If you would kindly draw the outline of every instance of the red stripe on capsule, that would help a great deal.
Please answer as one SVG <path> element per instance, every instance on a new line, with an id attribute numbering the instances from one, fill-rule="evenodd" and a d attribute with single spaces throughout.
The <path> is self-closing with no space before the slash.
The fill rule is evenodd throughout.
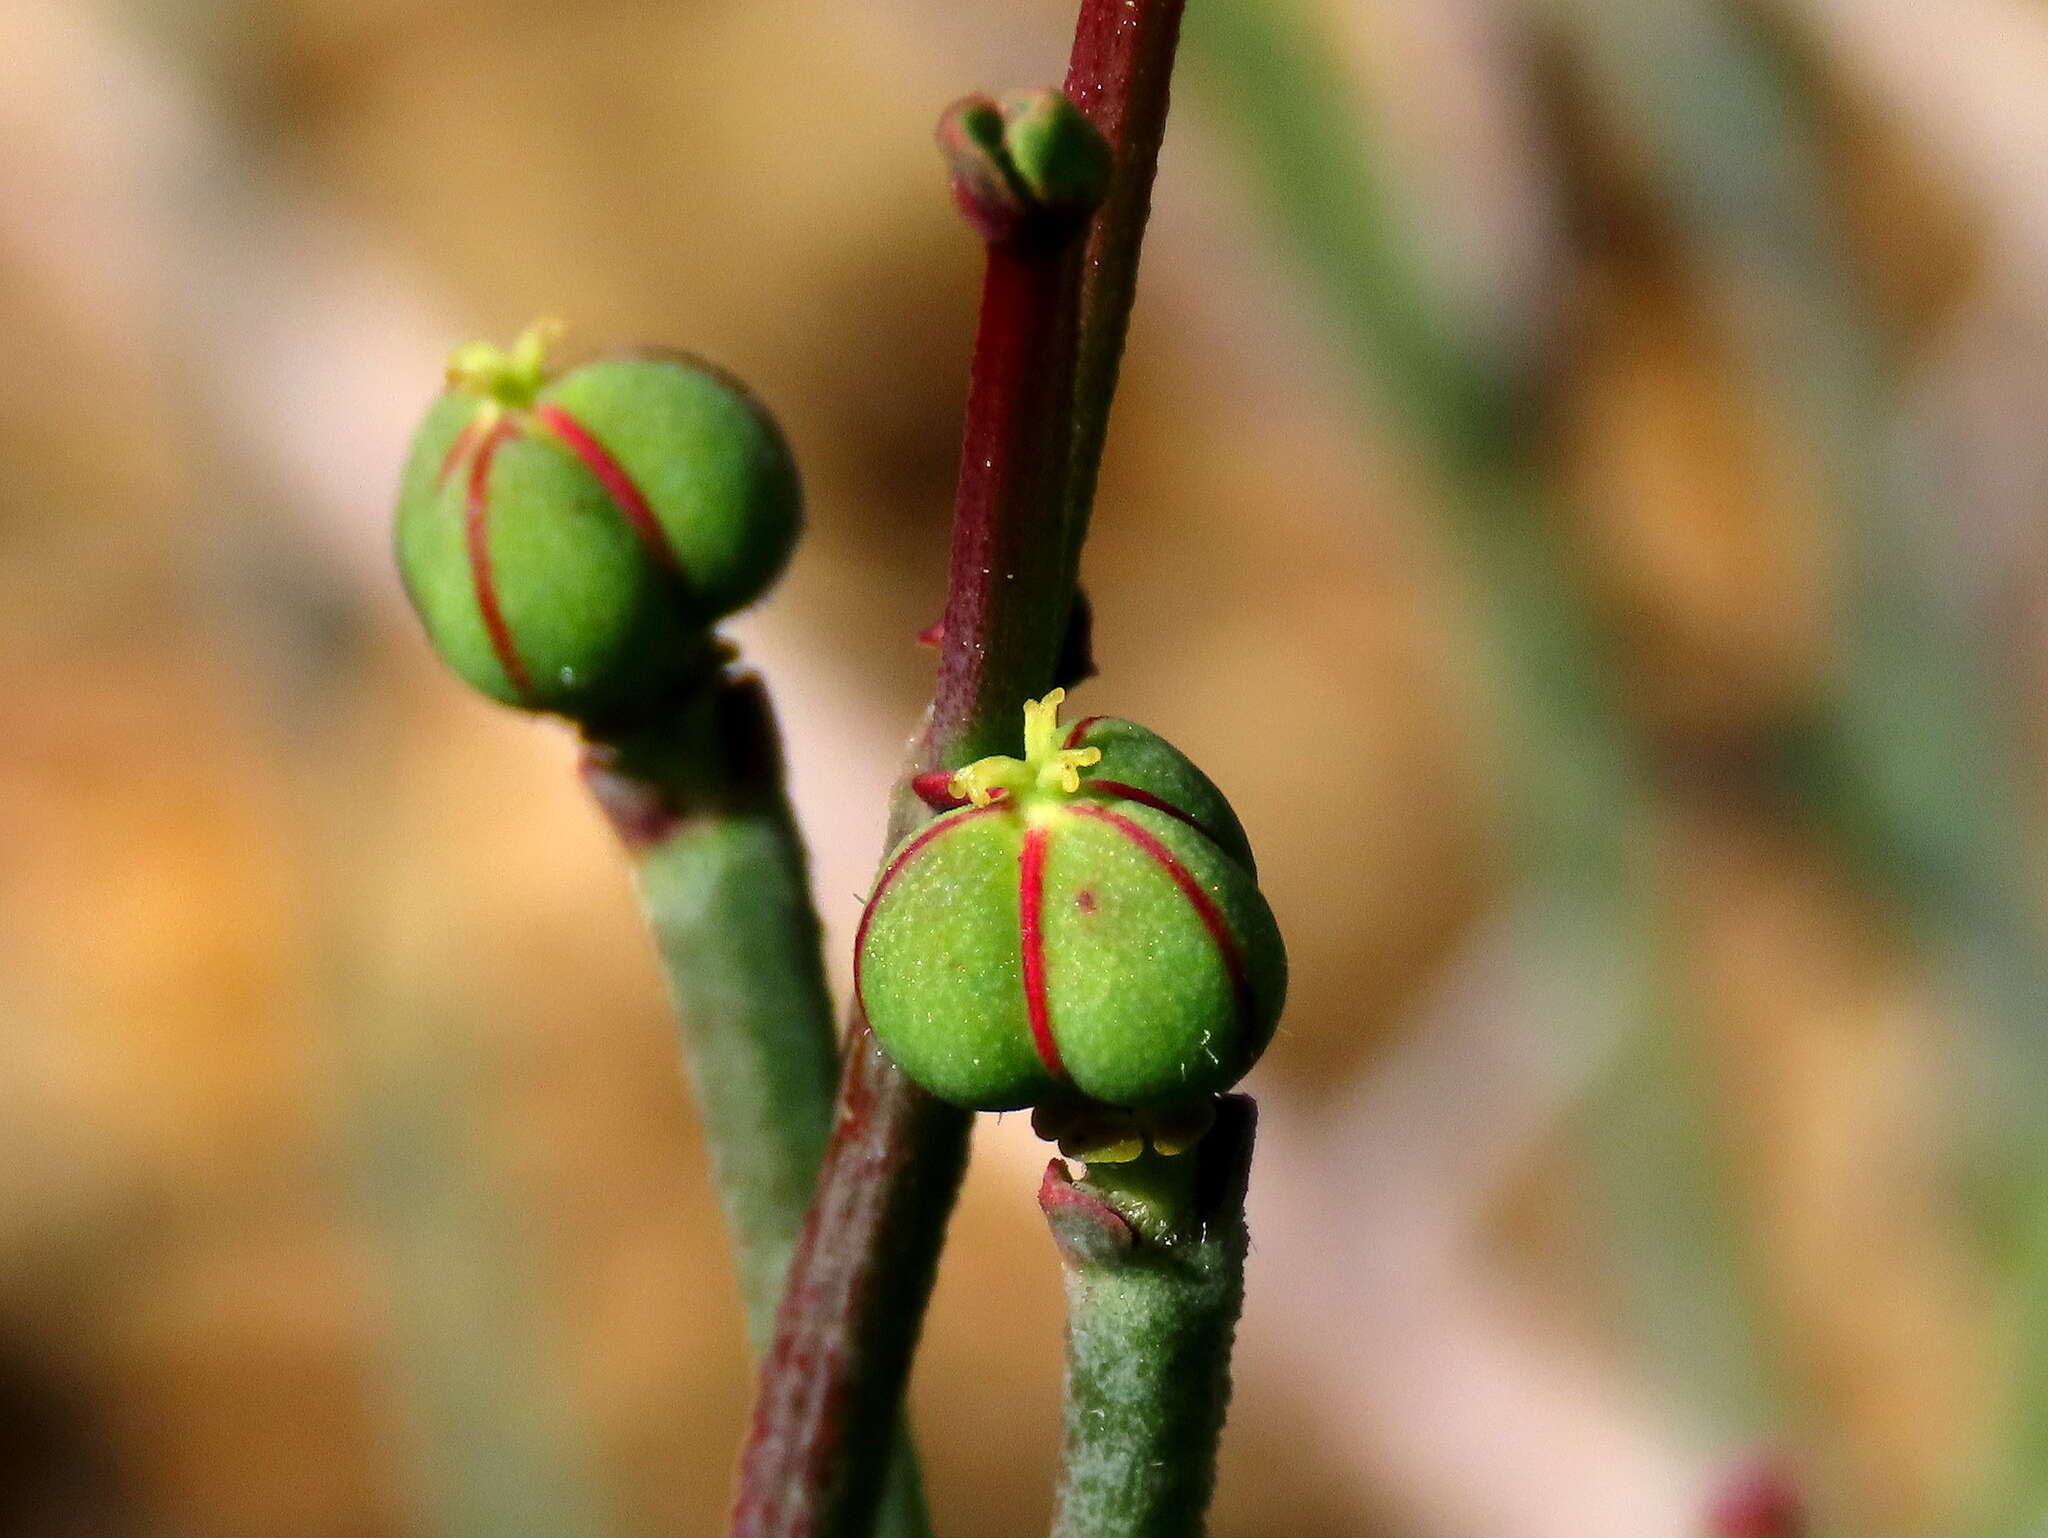
<path id="1" fill-rule="evenodd" d="M 465 518 L 466 547 L 480 613 L 495 654 L 515 692 L 525 699 L 533 694 L 532 678 L 516 647 L 497 592 L 489 549 L 488 479 L 498 448 L 516 434 L 509 423 L 499 422 L 485 434 L 470 465 L 466 491 Z"/>
<path id="2" fill-rule="evenodd" d="M 1046 860 L 1051 830 L 1040 826 L 1028 828 L 1020 853 L 1020 942 L 1023 984 L 1033 1045 L 1048 1072 L 1064 1082 L 1068 1077 L 1052 1034 L 1046 976 L 1045 936 L 1042 922 Z"/>
<path id="3" fill-rule="evenodd" d="M 940 836 L 997 808 L 989 807 L 967 812 L 961 815 L 937 820 L 922 831 L 891 860 L 878 879 L 863 911 L 856 935 L 855 954 L 855 991 L 864 1012 L 866 1008 L 863 993 L 862 966 L 869 925 L 885 893 L 905 868 L 910 860 Z"/>
<path id="4" fill-rule="evenodd" d="M 671 572 L 682 573 L 682 563 L 649 503 L 625 468 L 609 453 L 593 434 L 563 408 L 553 403 L 541 403 L 533 408 L 533 418 L 591 472 L 652 555 Z"/>
<path id="5" fill-rule="evenodd" d="M 1215 842 L 1221 844 L 1216 834 L 1206 825 L 1179 808 L 1143 789 L 1118 781 L 1088 778 L 1083 781 L 1084 792 L 1104 795 L 1141 804 L 1171 817 Z"/>
<path id="6" fill-rule="evenodd" d="M 1232 985 L 1241 1028 L 1249 1022 L 1253 1013 L 1249 981 L 1233 935 L 1213 898 L 1188 869 L 1157 837 L 1128 817 L 1096 804 L 1076 802 L 1068 808 L 1073 814 L 1091 817 L 1115 828 L 1159 864 L 1193 908 L 1216 946 Z"/>
<path id="7" fill-rule="evenodd" d="M 1124 782 L 1083 775 L 1083 793 L 1097 793 L 1142 804 L 1172 817 L 1206 836 L 1213 842 L 1220 842 L 1214 830 L 1177 807 L 1148 792 Z M 1109 717 L 1093 715 L 1074 722 L 1063 744 L 1069 750 L 1079 747 L 1090 728 Z"/>
<path id="8" fill-rule="evenodd" d="M 471 450 L 479 434 L 480 421 L 473 419 L 463 427 L 452 441 L 442 460 L 437 473 L 437 483 L 445 484 L 454 473 L 462 460 Z"/>

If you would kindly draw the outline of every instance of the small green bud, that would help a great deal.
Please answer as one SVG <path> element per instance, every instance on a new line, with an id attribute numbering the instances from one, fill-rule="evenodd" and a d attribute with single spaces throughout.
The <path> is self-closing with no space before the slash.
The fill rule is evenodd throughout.
<path id="1" fill-rule="evenodd" d="M 1053 230 L 1070 234 L 1081 227 L 1106 195 L 1113 171 L 1113 152 L 1101 134 L 1059 89 L 1045 88 L 1007 93 L 999 102 L 981 94 L 967 97 L 949 107 L 938 124 L 937 141 L 948 165 L 960 205 L 987 239 L 1008 241 Z"/>
<path id="2" fill-rule="evenodd" d="M 1285 948 L 1249 863 L 1165 797 L 1124 782 L 1094 778 L 1117 750 L 1127 771 L 1199 799 L 1220 834 L 1242 845 L 1242 830 L 1212 785 L 1159 738 L 1118 721 L 1099 747 L 1059 728 L 1059 690 L 1026 707 L 1025 757 L 986 759 L 951 776 L 951 791 L 968 802 L 903 841 L 886 862 L 863 917 L 856 954 L 856 990 L 878 1040 L 910 1077 L 941 1098 L 976 1109 L 1010 1109 L 1082 1100 L 1143 1110 L 1181 1106 L 1223 1092 L 1247 1072 L 1269 1041 L 1286 992 Z"/>
<path id="3" fill-rule="evenodd" d="M 455 671 L 480 691 L 507 704 L 585 719 L 621 709 L 672 682 L 708 654 L 710 625 L 761 596 L 785 565 L 801 523 L 801 493 L 793 458 L 774 420 L 742 387 L 716 370 L 679 354 L 605 358 L 550 378 L 545 356 L 557 328 L 541 323 L 506 351 L 479 342 L 456 350 L 445 391 L 417 433 L 398 497 L 395 537 L 401 576 L 432 642 Z"/>
<path id="4" fill-rule="evenodd" d="M 1007 93 L 999 104 L 1004 126 L 1002 144 L 1019 180 L 1037 203 L 1046 207 L 1091 212 L 1105 197 L 1113 169 L 1113 155 L 1106 141 L 1061 90 L 1041 89 Z"/>

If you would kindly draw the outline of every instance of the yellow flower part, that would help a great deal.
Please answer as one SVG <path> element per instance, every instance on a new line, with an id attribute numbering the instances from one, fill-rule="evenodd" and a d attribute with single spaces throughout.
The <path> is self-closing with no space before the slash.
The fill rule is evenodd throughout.
<path id="1" fill-rule="evenodd" d="M 1065 699 L 1065 689 L 1055 688 L 1042 699 L 1025 703 L 1025 758 L 992 755 L 956 771 L 948 787 L 954 796 L 968 799 L 975 807 L 987 807 L 1002 793 L 1016 800 L 1072 796 L 1080 790 L 1079 770 L 1096 764 L 1102 757 L 1100 747 L 1074 749 L 1062 748 L 1058 712 Z"/>
<path id="2" fill-rule="evenodd" d="M 532 323 L 508 350 L 480 340 L 457 347 L 446 365 L 446 382 L 456 390 L 517 409 L 529 408 L 546 382 L 548 355 L 565 330 L 562 321 L 545 317 Z"/>

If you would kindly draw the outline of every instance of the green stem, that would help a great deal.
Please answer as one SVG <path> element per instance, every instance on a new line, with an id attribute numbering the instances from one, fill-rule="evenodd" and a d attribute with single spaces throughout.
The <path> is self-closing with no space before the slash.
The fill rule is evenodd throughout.
<path id="1" fill-rule="evenodd" d="M 390 1367 L 405 1420 L 406 1458 L 426 1508 L 417 1530 L 434 1538 L 610 1538 L 614 1532 L 597 1448 L 566 1397 L 556 1310 L 532 1264 L 531 1217 L 506 1190 L 477 1131 L 478 1060 L 460 1049 L 465 1036 L 416 982 L 373 975 L 351 978 L 345 1043 L 351 1150 L 373 1236 L 397 1355 Z"/>
<path id="2" fill-rule="evenodd" d="M 821 957 L 821 931 L 809 890 L 806 855 L 786 797 L 779 740 L 769 702 L 758 678 L 725 677 L 683 702 L 657 724 L 590 745 L 584 777 L 629 852 L 681 1030 L 683 1053 L 738 1271 L 750 1345 L 757 1356 L 767 1348 L 793 1253 L 831 1129 L 838 1067 L 832 1004 Z M 878 1531 L 909 1538 L 930 1532 L 908 1434 L 899 1431 Z"/>
<path id="3" fill-rule="evenodd" d="M 2034 1229 L 2024 1237 L 2016 1256 L 2013 1307 L 2017 1328 L 2009 1355 L 2012 1402 L 1995 1444 L 1988 1475 L 1967 1514 L 1964 1530 L 1981 1538 L 2037 1538 L 2048 1521 L 2048 1202 L 2037 1201 L 2033 1211 Z"/>
<path id="4" fill-rule="evenodd" d="M 1652 794 L 1614 701 L 1611 664 L 1552 531 L 1559 516 L 1554 498 L 1529 472 L 1516 470 L 1463 483 L 1458 531 L 1482 580 L 1479 594 L 1498 706 L 1511 747 L 1498 791 L 1513 848 L 1535 898 L 1532 955 L 1568 958 L 1575 1027 L 1610 1050 L 1577 1119 L 1610 1232 L 1608 1252 L 1632 1333 L 1656 1356 L 1666 1376 L 1732 1439 L 1752 1440 L 1782 1431 L 1787 1390 L 1729 1186 L 1727 1155 L 1717 1139 L 1694 1010 L 1675 948 L 1674 921 L 1653 861 Z"/>
<path id="5" fill-rule="evenodd" d="M 1198 8 L 1189 30 L 1190 69 L 1252 172 L 1274 227 L 1316 288 L 1341 344 L 1377 388 L 1375 397 L 1453 478 L 1487 473 L 1528 453 L 1535 390 L 1526 360 L 1494 349 L 1448 305 L 1410 248 L 1399 212 L 1337 68 L 1291 0 L 1212 0 Z"/>
<path id="6" fill-rule="evenodd" d="M 663 964 L 719 1197 L 733 1241 L 750 1344 L 763 1348 L 829 1130 L 837 1064 L 833 1010 L 820 954 L 821 930 L 810 900 L 804 851 L 787 805 L 775 729 L 760 681 L 750 677 L 720 682 L 655 727 L 589 749 L 584 774 L 632 859 L 640 894 Z"/>
<path id="7" fill-rule="evenodd" d="M 1214 1485 L 1216 1453 L 1230 1393 L 1229 1358 L 1243 1297 L 1243 1266 L 1248 1242 L 1243 1208 L 1256 1118 L 1251 1100 L 1234 1095 L 1223 1102 L 1216 1127 L 1190 1152 L 1170 1159 L 1151 1153 L 1130 1165 L 1093 1164 L 1077 1183 L 1058 1159 L 1049 1166 L 1039 1195 L 1062 1260 L 1068 1309 L 1062 1478 L 1053 1528 L 1055 1538 L 1200 1538 Z"/>

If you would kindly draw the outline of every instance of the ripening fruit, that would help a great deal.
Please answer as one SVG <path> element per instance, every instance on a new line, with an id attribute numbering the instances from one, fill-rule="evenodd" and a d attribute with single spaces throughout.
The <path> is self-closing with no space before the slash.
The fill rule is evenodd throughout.
<path id="1" fill-rule="evenodd" d="M 398 498 L 395 547 L 407 592 L 440 655 L 472 686 L 504 703 L 588 719 L 647 697 L 706 655 L 710 625 L 761 596 L 786 563 L 800 526 L 801 494 L 792 455 L 774 420 L 734 380 L 681 354 L 603 358 L 550 378 L 544 363 L 553 328 L 536 325 L 508 352 L 480 343 L 459 350 L 449 364 L 449 385 L 417 432 Z"/>
<path id="2" fill-rule="evenodd" d="M 856 987 L 876 1038 L 911 1078 L 941 1098 L 976 1109 L 1013 1109 L 1079 1098 L 1136 1108 L 1176 1106 L 1225 1091 L 1247 1072 L 1269 1041 L 1286 991 L 1285 949 L 1244 850 L 1242 830 L 1214 786 L 1161 739 L 1125 722 L 1084 722 L 1063 746 L 1056 692 L 1026 707 L 1026 756 L 983 760 L 951 776 L 951 791 L 969 802 L 907 838 L 884 863 L 857 940 Z M 1199 818 L 1171 797 L 1176 790 L 1197 798 Z"/>

